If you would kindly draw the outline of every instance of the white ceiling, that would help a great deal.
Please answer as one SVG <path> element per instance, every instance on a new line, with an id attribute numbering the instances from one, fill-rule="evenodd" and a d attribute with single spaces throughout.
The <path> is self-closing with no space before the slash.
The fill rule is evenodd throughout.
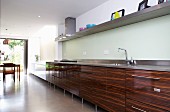
<path id="1" fill-rule="evenodd" d="M 1 33 L 0 35 L 23 36 L 31 36 L 44 26 L 47 25 L 55 25 L 63 23 L 66 17 L 77 17 L 86 12 L 94 8 L 107 1 L 109 0 L 0 0 L 1 2 L 1 10 L 0 8 L 1 14 L 1 18 L 0 16 L 1 22 Z M 41 16 L 40 18 L 37 16 Z"/>

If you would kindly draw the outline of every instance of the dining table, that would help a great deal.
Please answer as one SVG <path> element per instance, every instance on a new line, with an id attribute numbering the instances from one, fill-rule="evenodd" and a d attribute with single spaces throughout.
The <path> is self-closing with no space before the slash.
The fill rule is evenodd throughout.
<path id="1" fill-rule="evenodd" d="M 17 75 L 17 79 L 18 77 L 20 82 L 20 64 L 15 64 Z M 0 64 L 0 68 L 3 68 L 4 66 L 4 64 Z"/>

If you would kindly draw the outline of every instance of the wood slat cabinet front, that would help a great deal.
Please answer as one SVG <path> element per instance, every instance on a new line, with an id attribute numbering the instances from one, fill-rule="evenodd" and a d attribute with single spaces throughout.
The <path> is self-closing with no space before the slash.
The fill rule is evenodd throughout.
<path id="1" fill-rule="evenodd" d="M 105 105 L 108 111 L 111 112 L 125 112 L 125 78 L 126 74 L 125 73 L 125 69 L 113 68 L 107 68 L 107 92 L 106 90 L 107 94 L 104 96 L 106 96 L 105 101 Z"/>
<path id="2" fill-rule="evenodd" d="M 67 82 L 67 69 L 68 65 L 64 64 L 52 63 L 51 62 L 49 66 L 51 67 L 47 67 L 50 69 L 46 71 L 48 72 L 47 76 L 47 81 L 61 88 L 66 90 L 70 88 L 68 86 L 69 84 Z"/>
<path id="3" fill-rule="evenodd" d="M 52 82 L 57 86 L 68 91 L 72 93 L 72 94 L 79 95 L 79 86 L 80 84 L 79 80 L 79 76 L 80 66 L 79 65 L 65 64 L 57 64 L 57 62 L 54 66 L 53 72 L 51 73 L 52 75 L 52 80 L 53 80 Z"/>
<path id="4" fill-rule="evenodd" d="M 55 85 L 62 88 L 63 86 L 62 87 L 62 82 L 61 77 L 62 79 L 62 73 L 61 68 L 62 70 L 62 65 L 56 63 L 55 66 L 54 70 L 53 79 L 55 81 L 53 81 Z"/>
<path id="5" fill-rule="evenodd" d="M 60 70 L 61 74 L 62 86 L 62 88 L 68 91 L 69 91 L 70 86 L 69 83 L 69 74 L 67 73 L 68 69 L 69 71 L 70 65 L 64 64 L 63 63 L 61 68 L 63 69 Z"/>
<path id="6" fill-rule="evenodd" d="M 54 82 L 53 80 L 54 83 L 53 84 L 59 87 L 63 88 L 62 83 L 62 79 L 61 81 L 62 77 L 62 72 L 61 71 L 62 67 L 61 69 L 62 65 L 58 64 L 53 65 L 55 66 L 54 69 L 53 78 Z"/>
<path id="7" fill-rule="evenodd" d="M 170 112 L 166 110 L 165 110 L 152 106 L 142 103 L 132 100 L 128 99 L 126 101 L 126 112 Z"/>
<path id="8" fill-rule="evenodd" d="M 47 81 L 48 81 L 82 98 L 97 105 L 110 112 L 170 112 L 170 72 L 158 71 L 144 70 L 130 69 L 118 68 L 114 67 L 112 68 L 92 66 L 68 64 L 59 64 L 47 63 L 51 65 L 46 71 L 50 73 L 47 76 Z M 53 79 L 54 74 L 55 78 Z"/>
<path id="9" fill-rule="evenodd" d="M 92 88 L 94 84 L 93 81 L 94 80 L 90 78 L 92 74 L 92 67 L 88 66 L 81 66 L 80 73 L 80 77 L 79 75 L 80 79 L 80 97 L 89 101 L 93 103 L 94 103 L 94 97 L 93 99 L 94 96 L 92 92 L 93 92 L 93 88 Z"/>
<path id="10" fill-rule="evenodd" d="M 99 106 L 104 107 L 103 103 L 101 103 L 105 100 L 106 88 L 106 74 L 107 72 L 105 68 L 103 67 L 86 66 L 81 66 L 80 79 L 80 96 L 85 99 Z"/>
<path id="11" fill-rule="evenodd" d="M 127 70 L 126 85 L 126 95 L 127 99 L 129 99 L 141 102 L 147 105 L 148 105 L 159 108 L 164 110 L 170 111 L 170 72 L 156 71 L 138 70 Z M 151 110 L 150 110 L 149 112 L 155 112 Z M 165 112 L 167 111 L 163 111 Z"/>
<path id="12" fill-rule="evenodd" d="M 110 112 L 125 112 L 125 70 L 123 69 L 112 68 L 98 67 L 83 66 L 81 67 L 80 80 L 81 84 L 80 88 L 81 88 L 80 92 L 80 96 L 85 99 L 101 107 Z"/>
<path id="13" fill-rule="evenodd" d="M 80 75 L 80 67 L 82 66 L 76 65 L 68 65 L 67 70 L 67 83 L 69 86 L 69 90 L 68 91 L 73 94 L 79 96 L 80 86 L 79 73 Z"/>

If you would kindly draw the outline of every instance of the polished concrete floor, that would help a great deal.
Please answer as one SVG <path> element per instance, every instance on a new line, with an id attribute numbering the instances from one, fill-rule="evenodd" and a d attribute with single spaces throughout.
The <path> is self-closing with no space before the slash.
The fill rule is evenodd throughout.
<path id="1" fill-rule="evenodd" d="M 44 81 L 34 76 L 30 75 L 21 75 L 21 79 L 20 84 L 17 80 L 14 84 L 12 77 L 9 75 L 6 76 L 6 83 L 3 83 L 2 79 L 2 75 L 0 73 L 0 112 L 95 112 L 95 106 L 85 101 L 83 105 L 81 102 L 81 99 L 77 97 L 74 96 L 72 100 L 71 94 L 68 93 L 64 94 L 62 89 L 56 89 L 55 90 L 51 87 Z M 105 111 L 99 108 L 97 112 L 103 112 Z"/>

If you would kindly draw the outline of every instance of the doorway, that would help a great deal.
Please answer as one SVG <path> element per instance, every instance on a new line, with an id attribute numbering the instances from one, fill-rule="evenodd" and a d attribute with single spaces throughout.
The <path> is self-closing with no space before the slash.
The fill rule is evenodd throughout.
<path id="1" fill-rule="evenodd" d="M 15 39 L 5 38 L 1 38 L 0 41 L 0 64 L 7 63 L 11 63 L 20 64 L 21 68 L 21 72 L 25 73 L 26 74 L 27 74 L 28 62 L 28 40 L 24 39 Z M 0 71 L 1 73 L 2 71 L 2 70 Z"/>

